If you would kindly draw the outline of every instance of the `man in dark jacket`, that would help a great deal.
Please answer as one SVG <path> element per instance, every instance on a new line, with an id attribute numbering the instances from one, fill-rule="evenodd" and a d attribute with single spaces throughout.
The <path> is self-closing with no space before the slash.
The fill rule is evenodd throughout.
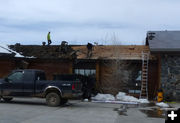
<path id="1" fill-rule="evenodd" d="M 88 50 L 87 54 L 87 58 L 90 58 L 92 55 L 92 51 L 93 45 L 90 43 L 88 43 L 87 46 L 87 50 Z"/>

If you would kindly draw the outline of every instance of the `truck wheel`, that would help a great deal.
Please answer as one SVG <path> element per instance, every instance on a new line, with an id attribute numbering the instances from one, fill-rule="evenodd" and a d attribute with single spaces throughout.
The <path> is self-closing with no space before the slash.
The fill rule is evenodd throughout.
<path id="1" fill-rule="evenodd" d="M 62 99 L 61 104 L 62 105 L 68 102 L 68 99 Z"/>
<path id="2" fill-rule="evenodd" d="M 54 107 L 60 105 L 61 100 L 60 96 L 56 93 L 55 92 L 51 92 L 47 94 L 46 97 L 46 102 L 48 106 L 50 106 Z"/>
<path id="3" fill-rule="evenodd" d="M 10 102 L 13 98 L 4 98 L 2 99 L 6 102 Z"/>

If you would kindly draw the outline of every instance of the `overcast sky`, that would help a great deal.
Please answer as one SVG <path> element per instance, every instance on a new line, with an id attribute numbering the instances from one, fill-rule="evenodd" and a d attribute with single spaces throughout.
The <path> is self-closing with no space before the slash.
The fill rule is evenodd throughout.
<path id="1" fill-rule="evenodd" d="M 63 40 L 69 41 L 69 44 L 85 44 L 88 42 L 97 42 L 100 44 L 142 44 L 145 39 L 147 31 L 152 30 L 180 30 L 180 0 L 0 0 L 0 42 L 10 44 L 14 44 L 18 42 L 22 44 L 41 44 L 42 42 L 47 40 L 46 37 L 48 31 L 51 31 L 51 37 L 53 44 L 59 44 Z"/>

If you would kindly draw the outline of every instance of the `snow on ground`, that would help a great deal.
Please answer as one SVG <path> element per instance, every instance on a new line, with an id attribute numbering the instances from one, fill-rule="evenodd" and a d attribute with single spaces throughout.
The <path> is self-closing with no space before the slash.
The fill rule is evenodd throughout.
<path id="1" fill-rule="evenodd" d="M 119 92 L 116 96 L 116 99 L 120 101 L 134 102 L 143 103 L 148 103 L 150 102 L 146 99 L 139 99 L 135 97 L 127 95 L 125 95 L 127 94 L 123 92 Z"/>
<path id="2" fill-rule="evenodd" d="M 115 103 L 114 101 L 118 101 L 129 102 L 144 103 L 148 103 L 150 102 L 146 99 L 139 99 L 132 96 L 126 95 L 127 94 L 123 92 L 119 92 L 116 96 L 116 99 L 113 95 L 109 94 L 102 94 L 98 93 L 96 96 L 91 98 L 92 100 L 99 101 L 113 101 Z"/>
<path id="3" fill-rule="evenodd" d="M 139 99 L 139 103 L 148 103 L 150 102 L 146 99 Z"/>
<path id="4" fill-rule="evenodd" d="M 8 54 L 15 53 L 16 54 L 15 57 L 25 57 L 16 52 L 10 49 L 9 49 L 8 45 L 4 44 L 0 44 L 0 53 L 10 53 Z"/>
<path id="5" fill-rule="evenodd" d="M 85 102 L 86 102 L 90 101 L 87 99 L 82 100 Z"/>
<path id="6" fill-rule="evenodd" d="M 98 93 L 96 96 L 91 98 L 92 100 L 101 101 L 114 101 L 115 99 L 115 97 L 113 95 L 109 94 L 102 94 Z"/>
<path id="7" fill-rule="evenodd" d="M 118 104 L 128 104 L 137 105 L 139 103 L 137 102 L 129 102 L 125 101 L 127 102 L 123 101 L 115 101 L 117 100 L 113 101 L 99 101 L 93 100 L 90 102 L 101 103 L 105 103 Z"/>
<path id="8" fill-rule="evenodd" d="M 116 96 L 116 99 L 120 101 L 124 101 L 133 102 L 137 102 L 140 101 L 136 98 L 135 97 L 126 95 L 127 94 L 123 92 L 119 92 Z"/>
<path id="9" fill-rule="evenodd" d="M 159 102 L 161 103 L 156 103 L 156 105 L 160 107 L 167 108 L 169 107 L 169 105 L 163 102 Z"/>

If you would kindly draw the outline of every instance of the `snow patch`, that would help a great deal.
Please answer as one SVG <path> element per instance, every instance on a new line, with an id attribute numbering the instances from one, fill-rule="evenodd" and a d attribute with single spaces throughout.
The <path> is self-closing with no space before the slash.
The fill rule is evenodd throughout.
<path id="1" fill-rule="evenodd" d="M 11 54 L 11 52 L 4 48 L 4 47 L 0 45 L 0 53 L 4 53 Z"/>
<path id="2" fill-rule="evenodd" d="M 82 100 L 85 102 L 86 102 L 90 101 L 87 99 Z"/>
<path id="3" fill-rule="evenodd" d="M 156 103 L 156 105 L 160 107 L 167 108 L 169 107 L 169 105 L 163 102 L 159 102 L 161 103 Z"/>
<path id="4" fill-rule="evenodd" d="M 139 99 L 139 103 L 148 103 L 150 102 L 146 99 Z"/>
<path id="5" fill-rule="evenodd" d="M 8 45 L 4 44 L 0 44 L 0 53 L 9 53 L 10 54 L 15 53 L 16 54 L 15 57 L 23 57 L 25 56 L 21 55 L 18 53 L 10 49 L 9 49 Z"/>
<path id="6" fill-rule="evenodd" d="M 98 101 L 102 101 L 106 102 L 110 101 L 112 103 L 119 103 L 126 102 L 141 103 L 148 103 L 150 102 L 146 99 L 139 99 L 132 96 L 126 95 L 127 94 L 123 92 L 119 92 L 116 96 L 116 99 L 113 95 L 109 94 L 102 94 L 98 93 L 96 96 L 91 98 L 93 100 Z"/>
<path id="7" fill-rule="evenodd" d="M 102 94 L 98 93 L 96 96 L 91 98 L 92 100 L 101 101 L 114 101 L 115 99 L 115 97 L 113 95 L 109 94 Z"/>
<path id="8" fill-rule="evenodd" d="M 116 96 L 116 99 L 120 101 L 134 102 L 143 103 L 148 103 L 150 102 L 146 99 L 139 99 L 135 97 L 127 95 L 125 95 L 127 94 L 123 92 L 119 92 Z"/>
<path id="9" fill-rule="evenodd" d="M 133 102 L 138 102 L 140 101 L 136 98 L 135 97 L 126 95 L 127 94 L 123 92 L 119 92 L 116 96 L 116 99 L 120 101 L 124 101 Z"/>
<path id="10" fill-rule="evenodd" d="M 92 100 L 91 102 L 100 103 L 105 103 L 118 104 L 128 104 L 137 105 L 139 103 L 137 102 L 132 102 L 118 101 L 96 101 Z"/>

